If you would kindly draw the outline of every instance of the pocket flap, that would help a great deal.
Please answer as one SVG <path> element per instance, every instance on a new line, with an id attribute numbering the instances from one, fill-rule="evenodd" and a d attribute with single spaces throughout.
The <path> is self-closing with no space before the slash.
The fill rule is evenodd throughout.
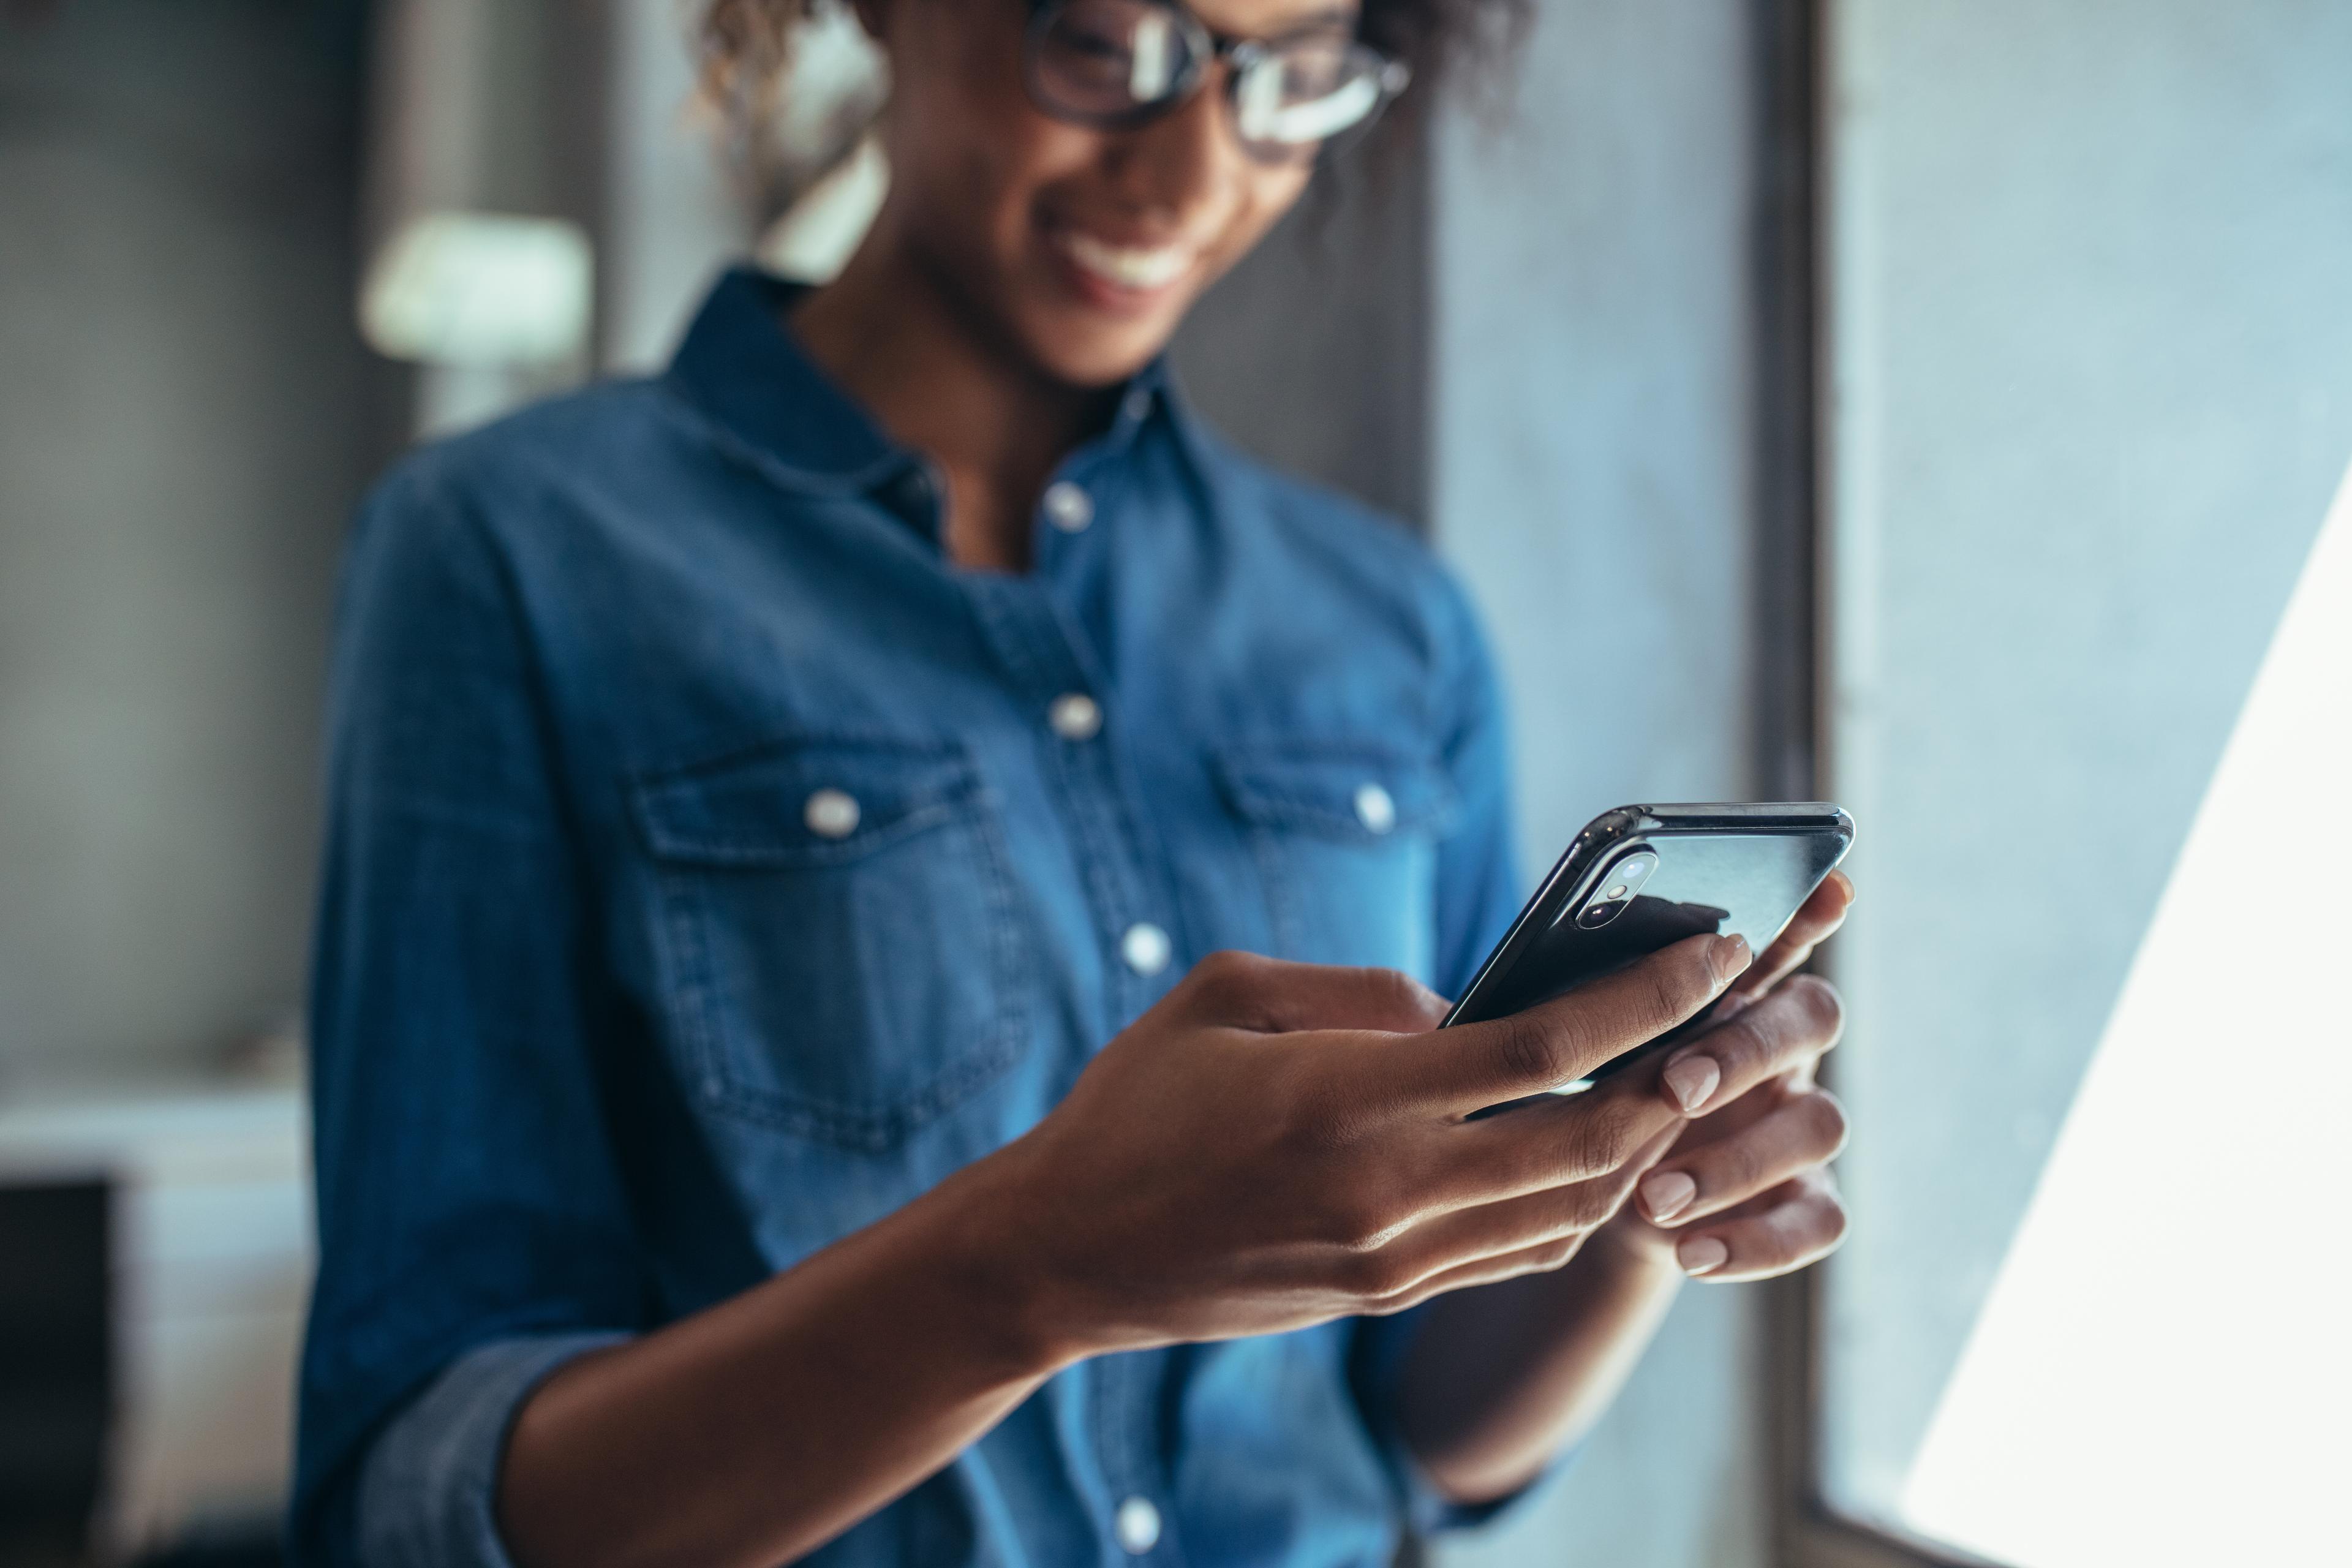
<path id="1" fill-rule="evenodd" d="M 1219 781 L 1232 806 L 1244 817 L 1257 824 L 1287 826 L 1345 840 L 1372 842 L 1397 833 L 1442 834 L 1450 825 L 1457 808 L 1457 795 L 1443 771 L 1430 759 L 1408 756 L 1376 746 L 1333 742 L 1282 741 L 1234 743 L 1218 749 L 1213 759 Z"/>
<path id="2" fill-rule="evenodd" d="M 641 777 L 633 788 L 633 806 L 650 851 L 661 860 L 718 868 L 759 868 L 837 864 L 860 858 L 947 820 L 979 790 L 979 776 L 966 752 L 952 743 L 866 738 L 807 738 L 784 741 Z"/>

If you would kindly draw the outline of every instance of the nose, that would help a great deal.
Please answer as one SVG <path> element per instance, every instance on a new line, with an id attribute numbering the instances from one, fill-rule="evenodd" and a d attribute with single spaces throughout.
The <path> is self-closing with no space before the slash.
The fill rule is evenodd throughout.
<path id="1" fill-rule="evenodd" d="M 1111 174 L 1118 185 L 1139 206 L 1185 219 L 1222 201 L 1240 175 L 1239 166 L 1246 158 L 1227 123 L 1222 66 L 1203 87 L 1173 110 L 1118 138 L 1113 144 Z"/>

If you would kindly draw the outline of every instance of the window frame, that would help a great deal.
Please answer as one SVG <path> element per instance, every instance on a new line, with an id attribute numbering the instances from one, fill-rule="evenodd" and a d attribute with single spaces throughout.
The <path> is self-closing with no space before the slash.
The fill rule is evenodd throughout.
<path id="1" fill-rule="evenodd" d="M 1754 466 L 1755 780 L 1767 798 L 1815 798 L 1830 751 L 1825 682 L 1830 671 L 1827 509 L 1823 484 L 1831 437 L 1822 390 L 1828 361 L 1829 68 L 1834 0 L 1752 0 L 1749 6 L 1751 122 L 1752 458 Z M 1769 1487 L 1772 1561 L 1788 1568 L 2001 1568 L 1981 1558 L 1842 1515 L 1826 1499 L 1821 1470 L 1822 1369 L 1827 1313 L 1821 1271 L 1811 1268 L 1762 1287 L 1763 1445 Z"/>

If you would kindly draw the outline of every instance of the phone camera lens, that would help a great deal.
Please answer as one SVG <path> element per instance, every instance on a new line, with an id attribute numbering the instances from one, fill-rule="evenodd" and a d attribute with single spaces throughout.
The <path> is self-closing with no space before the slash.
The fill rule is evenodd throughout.
<path id="1" fill-rule="evenodd" d="M 1596 930 L 1612 922 L 1629 907 L 1626 902 L 1604 898 L 1592 900 L 1575 916 L 1575 922 L 1581 930 Z"/>

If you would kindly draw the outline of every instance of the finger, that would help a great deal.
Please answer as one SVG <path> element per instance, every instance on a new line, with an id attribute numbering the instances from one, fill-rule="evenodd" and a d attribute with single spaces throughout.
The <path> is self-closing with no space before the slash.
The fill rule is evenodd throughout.
<path id="1" fill-rule="evenodd" d="M 1835 1187 L 1826 1173 L 1816 1173 L 1783 1184 L 1685 1237 L 1676 1246 L 1676 1259 L 1687 1274 L 1714 1282 L 1767 1279 L 1806 1266 L 1834 1249 L 1845 1233 L 1848 1220 Z"/>
<path id="2" fill-rule="evenodd" d="M 1360 1310 L 1370 1315 L 1385 1315 L 1403 1311 L 1436 1297 L 1456 1290 L 1500 1283 L 1530 1274 L 1555 1271 L 1572 1260 L 1590 1236 L 1590 1231 L 1578 1231 L 1517 1250 L 1466 1262 L 1427 1277 L 1401 1290 L 1370 1299 Z"/>
<path id="3" fill-rule="evenodd" d="M 1782 990 L 1668 1055 L 1660 1074 L 1661 1091 L 1685 1113 L 1697 1116 L 1730 1102 L 1766 1080 L 1805 1068 L 1835 1044 L 1843 1029 L 1843 1008 L 1835 989 L 1815 976 L 1800 976 Z"/>
<path id="4" fill-rule="evenodd" d="M 1416 1190 L 1427 1195 L 1426 1215 L 1480 1206 L 1628 1172 L 1637 1175 L 1665 1156 L 1688 1124 L 1670 1101 L 1640 1079 L 1569 1097 L 1543 1097 L 1498 1115 L 1470 1121 L 1446 1121 L 1430 1130 L 1412 1157 Z"/>
<path id="5" fill-rule="evenodd" d="M 1738 1133 L 1686 1152 L 1678 1150 L 1642 1177 L 1639 1187 L 1640 1210 L 1654 1225 L 1679 1228 L 1723 1212 L 1832 1161 L 1844 1145 L 1848 1125 L 1842 1105 L 1828 1092 L 1806 1088 L 1790 1092 L 1764 1116 Z"/>
<path id="6" fill-rule="evenodd" d="M 1171 994 L 1170 1003 L 1193 1020 L 1265 1034 L 1314 1029 L 1350 1029 L 1420 1035 L 1433 1029 L 1445 1015 L 1446 1004 L 1416 980 L 1396 970 L 1300 963 L 1237 952 L 1218 952 L 1201 960 Z"/>
<path id="7" fill-rule="evenodd" d="M 1468 1113 L 1574 1082 L 1602 1064 L 1680 1024 L 1705 1006 L 1747 967 L 1751 956 L 1742 938 L 1703 935 L 1686 939 L 1546 1004 L 1507 1017 L 1462 1026 L 1392 1044 L 1399 1077 L 1415 1100 L 1457 1114 Z"/>
<path id="8" fill-rule="evenodd" d="M 1446 1205 L 1412 1226 L 1388 1249 L 1389 1258 L 1411 1280 L 1475 1259 L 1517 1251 L 1606 1223 L 1627 1204 L 1640 1178 L 1670 1152 L 1678 1127 L 1670 1125 L 1652 1136 L 1619 1165 L 1591 1178 L 1516 1189 L 1487 1201 Z"/>
<path id="9" fill-rule="evenodd" d="M 1841 871 L 1831 871 L 1755 965 L 1729 990 L 1717 1016 L 1727 1019 L 1769 992 L 1810 960 L 1816 947 L 1841 928 L 1855 895 L 1853 882 Z"/>

